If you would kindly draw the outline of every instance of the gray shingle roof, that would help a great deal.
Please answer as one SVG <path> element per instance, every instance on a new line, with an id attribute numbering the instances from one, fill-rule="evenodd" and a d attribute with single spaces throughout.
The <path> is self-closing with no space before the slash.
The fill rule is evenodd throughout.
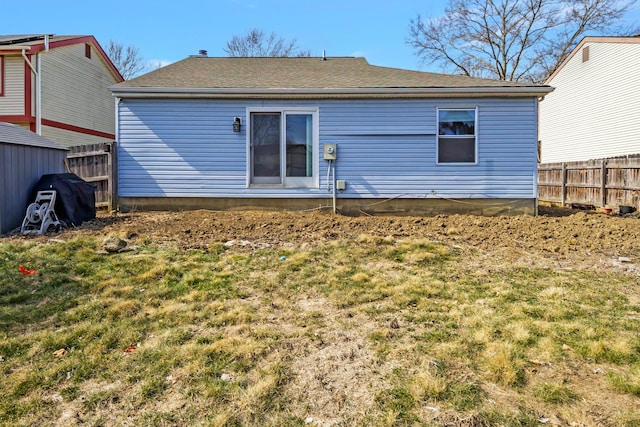
<path id="1" fill-rule="evenodd" d="M 282 90 L 315 90 L 364 89 L 379 90 L 441 88 L 506 88 L 519 89 L 533 88 L 540 89 L 538 85 L 415 71 L 369 65 L 365 58 L 344 57 L 312 58 L 233 58 L 229 57 L 219 58 L 193 56 L 112 87 L 115 93 L 131 88 L 202 89 L 215 89 Z"/>
<path id="2" fill-rule="evenodd" d="M 48 148 L 62 150 L 69 150 L 55 142 L 45 138 L 24 128 L 14 124 L 4 122 L 0 122 L 0 143 L 6 143 L 20 145 L 31 146 L 43 148 Z"/>

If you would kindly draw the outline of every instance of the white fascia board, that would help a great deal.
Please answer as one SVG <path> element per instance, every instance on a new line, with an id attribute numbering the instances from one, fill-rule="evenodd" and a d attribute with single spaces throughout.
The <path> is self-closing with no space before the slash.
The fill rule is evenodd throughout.
<path id="1" fill-rule="evenodd" d="M 320 89 L 316 88 L 276 89 L 219 88 L 176 88 L 154 87 L 120 87 L 112 86 L 108 87 L 114 95 L 123 98 L 133 97 L 156 98 L 311 98 L 421 98 L 448 97 L 534 97 L 543 96 L 554 90 L 549 86 L 499 87 L 462 87 L 440 88 L 374 88 Z"/>

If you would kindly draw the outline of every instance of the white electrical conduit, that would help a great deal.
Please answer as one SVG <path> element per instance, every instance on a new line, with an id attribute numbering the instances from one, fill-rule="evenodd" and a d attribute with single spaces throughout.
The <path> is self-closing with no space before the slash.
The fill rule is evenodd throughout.
<path id="1" fill-rule="evenodd" d="M 332 173 L 332 188 L 333 208 L 333 213 L 336 214 L 336 179 L 335 168 L 335 164 L 333 164 Z"/>
<path id="2" fill-rule="evenodd" d="M 335 165 L 332 160 L 329 160 L 329 164 L 328 164 L 326 181 L 327 185 L 327 192 L 332 192 L 333 209 L 333 213 L 336 214 L 336 187 L 335 182 L 336 178 L 335 171 Z M 331 175 L 331 181 L 329 180 Z"/>

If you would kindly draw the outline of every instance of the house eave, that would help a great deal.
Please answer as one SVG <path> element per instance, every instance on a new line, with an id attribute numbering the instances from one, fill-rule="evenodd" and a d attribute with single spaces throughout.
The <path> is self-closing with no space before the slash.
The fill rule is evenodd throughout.
<path id="1" fill-rule="evenodd" d="M 329 98 L 449 98 L 506 97 L 535 97 L 544 96 L 554 89 L 548 86 L 515 86 L 493 87 L 440 87 L 418 88 L 277 88 L 177 88 L 155 87 L 126 87 L 110 86 L 110 90 L 115 97 L 124 98 L 188 98 L 265 99 L 286 98 L 290 99 Z"/>
<path id="2" fill-rule="evenodd" d="M 31 53 L 31 50 L 32 46 L 28 45 L 0 45 L 0 52 L 20 54 L 23 51 L 27 51 L 25 52 Z"/>

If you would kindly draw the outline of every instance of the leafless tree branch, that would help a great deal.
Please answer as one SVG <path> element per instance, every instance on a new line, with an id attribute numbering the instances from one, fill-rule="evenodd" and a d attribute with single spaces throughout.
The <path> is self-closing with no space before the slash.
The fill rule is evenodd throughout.
<path id="1" fill-rule="evenodd" d="M 288 41 L 281 37 L 278 37 L 275 33 L 267 34 L 262 30 L 258 29 L 252 29 L 246 34 L 241 36 L 235 35 L 228 41 L 223 49 L 230 57 L 310 57 L 312 53 L 308 50 L 303 50 L 298 47 L 296 38 Z"/>
<path id="2" fill-rule="evenodd" d="M 584 35 L 608 34 L 627 35 L 637 32 L 638 28 L 624 29 L 617 25 L 628 10 L 637 0 L 449 0 L 443 17 L 424 19 L 420 16 L 410 22 L 407 41 L 423 64 L 435 62 L 448 71 L 459 72 L 466 75 L 504 80 L 540 82 L 556 70 Z"/>
<path id="3" fill-rule="evenodd" d="M 114 65 L 126 81 L 146 71 L 148 67 L 141 56 L 137 47 L 130 45 L 125 48 L 123 45 L 112 40 L 110 40 L 107 48 L 107 54 Z"/>

